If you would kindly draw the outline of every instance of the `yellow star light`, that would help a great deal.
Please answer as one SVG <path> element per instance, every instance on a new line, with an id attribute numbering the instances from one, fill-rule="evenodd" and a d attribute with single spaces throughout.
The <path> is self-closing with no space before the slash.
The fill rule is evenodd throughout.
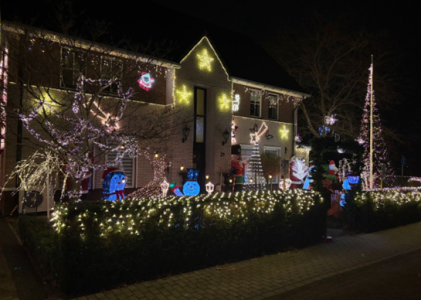
<path id="1" fill-rule="evenodd" d="M 190 103 L 189 99 L 192 94 L 191 92 L 188 92 L 185 85 L 183 85 L 183 89 L 181 90 L 182 91 L 178 90 L 176 92 L 179 96 L 177 98 L 178 102 L 186 102 L 184 103 L 188 104 Z"/>
<path id="2" fill-rule="evenodd" d="M 206 49 L 205 48 L 202 52 L 202 54 L 197 54 L 197 55 L 199 62 L 199 68 L 202 69 L 207 69 L 210 73 L 211 69 L 211 62 L 215 59 L 211 57 L 208 54 Z"/>
<path id="3" fill-rule="evenodd" d="M 231 106 L 231 99 L 227 98 L 227 96 L 228 95 L 224 94 L 218 99 L 220 106 L 221 110 L 228 110 Z"/>
<path id="4" fill-rule="evenodd" d="M 279 131 L 281 135 L 281 139 L 287 139 L 288 137 L 289 130 L 287 129 L 286 128 L 284 124 L 283 127 L 283 128 L 279 130 Z"/>

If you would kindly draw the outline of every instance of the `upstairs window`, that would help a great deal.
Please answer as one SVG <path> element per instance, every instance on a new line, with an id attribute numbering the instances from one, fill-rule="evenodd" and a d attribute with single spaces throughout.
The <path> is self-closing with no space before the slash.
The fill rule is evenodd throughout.
<path id="1" fill-rule="evenodd" d="M 84 53 L 80 51 L 76 51 L 69 48 L 62 48 L 61 55 L 61 87 L 68 88 L 75 88 L 78 80 L 79 76 L 86 74 L 86 67 Z"/>
<path id="2" fill-rule="evenodd" d="M 260 92 L 256 91 L 252 91 L 250 95 L 250 114 L 251 116 L 260 117 L 260 113 L 261 109 L 260 110 L 261 102 L 261 97 Z"/>
<path id="3" fill-rule="evenodd" d="M 103 56 L 101 60 L 101 78 L 103 79 L 110 80 L 114 79 L 113 83 L 107 86 L 107 87 L 104 91 L 112 93 L 117 93 L 118 87 L 118 83 L 122 80 L 123 70 L 123 62 L 120 60 L 110 57 L 105 57 Z"/>
<path id="4" fill-rule="evenodd" d="M 278 118 L 278 97 L 275 95 L 269 95 L 268 100 L 268 118 L 270 119 L 277 120 Z"/>

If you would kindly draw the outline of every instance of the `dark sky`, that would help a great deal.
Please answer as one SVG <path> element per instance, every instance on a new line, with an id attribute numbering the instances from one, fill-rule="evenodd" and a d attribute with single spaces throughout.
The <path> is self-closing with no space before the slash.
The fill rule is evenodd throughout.
<path id="1" fill-rule="evenodd" d="M 187 37 L 186 33 L 178 32 L 178 22 L 190 26 L 192 34 L 199 27 L 196 22 L 171 10 L 164 11 L 159 5 L 196 17 L 204 21 L 239 32 L 258 42 L 272 38 L 279 29 L 288 30 L 299 24 L 307 24 L 316 11 L 333 20 L 339 16 L 347 19 L 358 28 L 362 27 L 372 31 L 385 31 L 389 33 L 390 42 L 398 46 L 396 57 L 397 68 L 393 69 L 398 82 L 398 96 L 395 104 L 380 112 L 384 123 L 396 130 L 403 139 L 404 144 L 396 144 L 391 155 L 394 159 L 394 165 L 399 168 L 399 157 L 406 154 L 412 174 L 420 174 L 421 163 L 418 157 L 418 149 L 421 145 L 421 138 L 418 132 L 421 128 L 421 105 L 418 105 L 421 82 L 421 58 L 419 51 L 421 24 L 417 1 L 394 1 L 390 5 L 383 1 L 276 1 L 231 1 L 219 2 L 190 0 L 182 1 L 155 0 L 147 1 L 120 1 L 107 4 L 103 1 L 74 1 L 76 14 L 85 11 L 80 17 L 81 22 L 87 18 L 106 19 L 113 23 L 111 30 L 117 38 L 122 35 L 149 40 L 158 32 L 164 36 Z M 41 5 L 42 1 L 1 1 L 2 15 L 10 17 L 15 14 L 26 20 L 31 16 L 41 13 L 43 21 L 49 21 L 49 17 Z"/>

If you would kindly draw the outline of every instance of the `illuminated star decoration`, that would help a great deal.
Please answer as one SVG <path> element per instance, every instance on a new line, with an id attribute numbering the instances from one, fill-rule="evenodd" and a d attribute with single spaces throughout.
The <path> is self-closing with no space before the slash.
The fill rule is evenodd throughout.
<path id="1" fill-rule="evenodd" d="M 228 110 L 230 107 L 231 99 L 227 98 L 226 94 L 224 94 L 218 99 L 220 106 L 221 110 Z"/>
<path id="2" fill-rule="evenodd" d="M 281 139 L 287 139 L 288 137 L 289 130 L 287 129 L 286 128 L 284 124 L 283 127 L 283 128 L 279 130 L 279 131 L 281 135 Z"/>
<path id="3" fill-rule="evenodd" d="M 202 69 L 207 69 L 210 73 L 211 69 L 211 62 L 215 59 L 211 57 L 208 54 L 206 49 L 205 48 L 202 52 L 202 54 L 197 54 L 197 58 L 199 59 L 199 68 Z"/>
<path id="4" fill-rule="evenodd" d="M 251 144 L 256 145 L 257 145 L 259 141 L 261 136 L 265 134 L 265 133 L 268 129 L 268 127 L 264 121 L 259 129 L 260 130 L 255 130 L 257 129 L 257 125 L 255 125 L 254 130 L 254 132 L 250 134 L 251 139 L 250 142 Z"/>
<path id="5" fill-rule="evenodd" d="M 336 114 L 332 114 L 334 115 L 328 116 L 325 117 L 325 121 L 326 125 L 334 125 L 335 122 L 339 120 L 337 119 L 336 118 Z"/>
<path id="6" fill-rule="evenodd" d="M 151 77 L 150 73 L 142 72 L 142 74 L 138 81 L 140 87 L 148 92 L 150 88 L 151 88 L 153 83 L 154 83 L 155 79 Z"/>
<path id="7" fill-rule="evenodd" d="M 175 92 L 179 95 L 178 100 L 180 102 L 185 102 L 187 105 L 190 102 L 189 99 L 192 94 L 191 92 L 188 92 L 185 85 L 183 85 L 183 89 L 181 90 L 182 91 L 178 90 Z"/>

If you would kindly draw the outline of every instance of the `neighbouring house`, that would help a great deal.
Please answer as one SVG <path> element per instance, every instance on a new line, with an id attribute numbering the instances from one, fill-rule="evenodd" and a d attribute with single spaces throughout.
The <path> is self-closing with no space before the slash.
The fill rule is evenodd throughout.
<path id="1" fill-rule="evenodd" d="M 17 184 L 15 179 L 3 185 L 18 161 L 26 158 L 40 146 L 18 120 L 17 115 L 23 106 L 30 105 L 32 93 L 19 87 L 26 84 L 41 93 L 47 91 L 45 99 L 74 97 L 78 77 L 82 75 L 91 78 L 107 78 L 118 75 L 124 88 L 134 88 L 134 93 L 128 106 L 128 118 L 122 121 L 121 128 L 133 130 L 151 127 L 148 131 L 158 130 L 159 124 L 147 124 L 148 120 L 156 122 L 151 116 L 165 107 L 175 107 L 179 114 L 162 121 L 165 126 L 160 130 L 170 132 L 161 136 L 159 132 L 144 142 L 155 146 L 156 151 L 166 155 L 169 165 L 165 172 L 168 182 L 182 184 L 184 179 L 180 167 L 199 169 L 199 182 L 204 192 L 205 175 L 215 184 L 224 185 L 223 173 L 230 173 L 232 145 L 240 145 L 242 160 L 249 160 L 256 151 L 271 152 L 281 157 L 281 174 L 288 176 L 289 160 L 292 156 L 308 157 L 308 151 L 296 150 L 295 138 L 297 130 L 297 109 L 301 101 L 309 96 L 265 51 L 252 43 L 239 37 L 228 42 L 217 35 L 208 34 L 199 36 L 188 45 L 182 45 L 171 59 L 147 56 L 114 47 L 66 36 L 50 31 L 27 27 L 3 20 L 1 24 L 1 55 L 0 59 L 2 98 L 1 109 L 0 184 L 3 188 L 0 210 L 2 214 L 9 214 L 24 195 L 11 195 Z M 124 157 L 121 167 L 127 176 L 126 191 L 133 191 L 144 186 L 154 178 L 150 162 L 144 157 Z M 87 199 L 100 199 L 102 190 L 102 171 L 97 170 L 90 176 Z M 105 103 L 112 104 L 116 97 L 116 87 L 112 85 L 102 91 Z M 107 119 L 107 111 L 99 111 L 98 115 L 99 121 Z M 113 159 L 117 153 L 110 153 L 102 159 Z M 274 184 L 279 183 L 279 176 L 271 179 Z M 16 82 L 24 78 L 25 82 Z"/>

